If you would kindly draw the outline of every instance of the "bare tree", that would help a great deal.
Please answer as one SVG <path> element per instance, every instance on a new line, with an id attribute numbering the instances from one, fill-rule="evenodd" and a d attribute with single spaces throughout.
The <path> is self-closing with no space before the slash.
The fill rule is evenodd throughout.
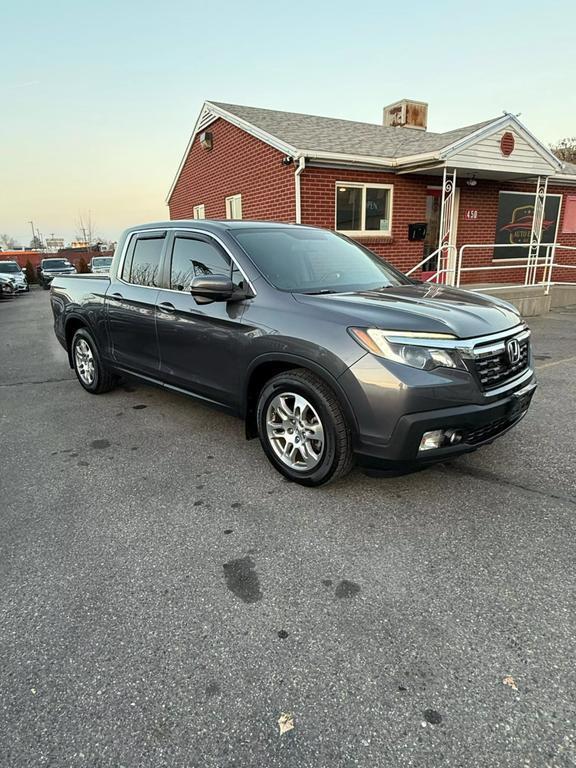
<path id="1" fill-rule="evenodd" d="M 16 239 L 5 233 L 2 234 L 0 234 L 0 247 L 6 250 L 12 250 L 20 246 Z"/>
<path id="2" fill-rule="evenodd" d="M 564 162 L 576 163 L 576 137 L 569 137 L 559 140 L 555 145 L 551 145 L 550 149 L 554 155 Z"/>
<path id="3" fill-rule="evenodd" d="M 77 240 L 85 243 L 88 249 L 95 244 L 103 240 L 96 233 L 96 228 L 90 210 L 86 213 L 80 213 L 77 222 L 77 232 L 76 236 Z"/>

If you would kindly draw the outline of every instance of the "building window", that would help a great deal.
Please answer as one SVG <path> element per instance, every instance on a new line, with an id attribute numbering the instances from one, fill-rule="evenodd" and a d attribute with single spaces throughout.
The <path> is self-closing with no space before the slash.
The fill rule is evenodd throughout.
<path id="1" fill-rule="evenodd" d="M 389 185 L 375 185 L 336 183 L 336 230 L 348 234 L 390 235 L 391 231 L 392 199 L 393 186 Z"/>
<path id="2" fill-rule="evenodd" d="M 193 218 L 198 220 L 201 219 L 205 219 L 205 208 L 204 204 L 200 204 L 193 207 Z"/>
<path id="3" fill-rule="evenodd" d="M 233 219 L 242 220 L 242 198 L 241 194 L 237 194 L 226 198 L 226 219 Z"/>

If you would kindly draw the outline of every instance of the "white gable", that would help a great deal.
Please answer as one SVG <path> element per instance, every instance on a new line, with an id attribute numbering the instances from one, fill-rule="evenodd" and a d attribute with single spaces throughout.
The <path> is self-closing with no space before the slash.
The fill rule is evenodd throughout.
<path id="1" fill-rule="evenodd" d="M 561 166 L 560 161 L 555 158 L 546 147 L 539 142 L 515 119 L 510 116 L 508 120 L 489 127 L 488 132 L 482 129 L 477 137 L 472 136 L 448 148 L 442 153 L 450 167 L 481 171 L 489 170 L 501 173 L 520 174 L 528 176 L 541 175 L 547 176 L 557 172 Z M 504 154 L 501 147 L 502 136 L 507 133 L 513 135 L 514 147 L 509 155 Z"/>

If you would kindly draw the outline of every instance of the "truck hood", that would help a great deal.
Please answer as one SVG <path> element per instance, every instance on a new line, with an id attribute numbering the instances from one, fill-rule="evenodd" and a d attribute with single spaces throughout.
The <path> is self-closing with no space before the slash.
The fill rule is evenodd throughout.
<path id="1" fill-rule="evenodd" d="M 331 311 L 347 324 L 401 331 L 449 333 L 463 339 L 486 335 L 506 330 L 515 326 L 520 322 L 520 315 L 512 305 L 493 297 L 433 284 L 398 286 L 367 291 L 316 295 L 294 294 L 294 298 L 300 303 L 321 308 L 323 312 Z"/>

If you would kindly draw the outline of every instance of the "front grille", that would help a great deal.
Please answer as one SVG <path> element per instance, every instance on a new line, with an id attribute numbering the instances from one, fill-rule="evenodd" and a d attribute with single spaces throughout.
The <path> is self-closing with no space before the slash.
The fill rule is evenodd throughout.
<path id="1" fill-rule="evenodd" d="M 476 356 L 472 362 L 476 374 L 483 389 L 488 390 L 505 383 L 519 374 L 528 367 L 530 355 L 530 346 L 529 337 L 519 341 L 520 353 L 518 361 L 511 364 L 506 346 L 500 349 L 496 350 L 492 354 Z"/>

